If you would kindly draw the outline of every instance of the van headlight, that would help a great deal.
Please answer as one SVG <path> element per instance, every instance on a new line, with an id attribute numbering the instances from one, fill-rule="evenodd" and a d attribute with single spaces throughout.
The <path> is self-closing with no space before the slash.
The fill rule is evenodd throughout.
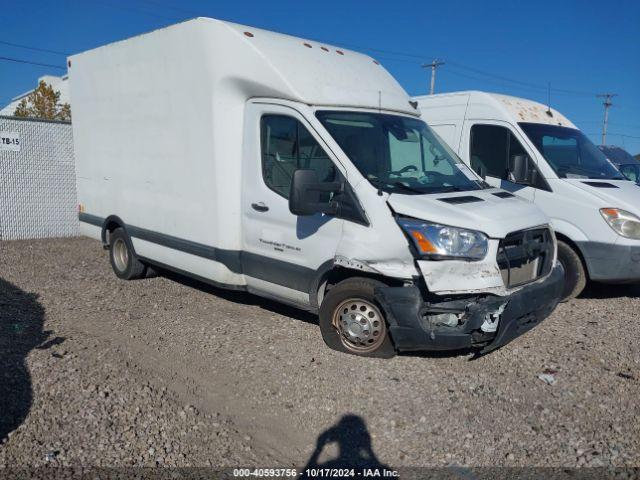
<path id="1" fill-rule="evenodd" d="M 615 208 L 604 208 L 599 211 L 609 225 L 615 232 L 624 237 L 634 239 L 640 239 L 640 218 L 637 216 L 627 211 Z"/>
<path id="2" fill-rule="evenodd" d="M 488 237 L 481 232 L 437 224 L 418 220 L 401 218 L 397 221 L 401 227 L 410 238 L 418 251 L 422 256 L 438 259 L 454 259 L 481 260 L 486 256 L 488 249 Z"/>

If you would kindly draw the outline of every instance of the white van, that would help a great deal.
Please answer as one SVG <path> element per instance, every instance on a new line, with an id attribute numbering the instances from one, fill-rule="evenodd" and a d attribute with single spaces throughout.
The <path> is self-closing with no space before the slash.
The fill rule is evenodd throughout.
<path id="1" fill-rule="evenodd" d="M 536 204 L 549 216 L 558 239 L 558 258 L 567 274 L 563 298 L 573 298 L 583 290 L 588 280 L 607 283 L 640 282 L 640 187 L 625 178 L 595 145 L 561 113 L 536 102 L 504 95 L 475 91 L 417 97 L 423 119 L 449 144 L 458 155 L 491 185 L 502 188 Z"/>
<path id="2" fill-rule="evenodd" d="M 103 240 L 116 275 L 124 279 L 142 278 L 149 266 L 172 270 L 224 288 L 244 290 L 319 313 L 321 334 L 329 347 L 352 354 L 387 357 L 398 351 L 477 347 L 489 352 L 539 323 L 556 307 L 562 287 L 562 270 L 556 263 L 556 240 L 547 217 L 537 207 L 494 188 L 488 188 L 426 126 L 404 90 L 378 62 L 367 56 L 333 46 L 212 19 L 199 18 L 69 57 L 80 218 L 84 234 Z"/>

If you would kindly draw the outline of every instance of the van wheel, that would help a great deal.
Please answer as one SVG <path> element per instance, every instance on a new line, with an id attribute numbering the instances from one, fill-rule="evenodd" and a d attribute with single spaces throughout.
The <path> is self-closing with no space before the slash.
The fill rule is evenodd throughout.
<path id="1" fill-rule="evenodd" d="M 109 235 L 109 255 L 112 268 L 117 277 L 127 280 L 137 279 L 145 276 L 146 272 L 146 266 L 138 260 L 134 253 L 129 239 L 122 228 L 118 228 Z"/>
<path id="2" fill-rule="evenodd" d="M 381 282 L 366 278 L 351 278 L 343 281 L 331 288 L 325 297 L 320 308 L 319 319 L 320 328 L 325 344 L 335 350 L 361 356 L 383 358 L 392 358 L 395 354 L 395 350 L 388 333 L 387 323 L 384 317 L 383 310 L 374 299 L 374 288 L 386 285 Z"/>
<path id="3" fill-rule="evenodd" d="M 581 259 L 577 253 L 568 245 L 562 241 L 558 241 L 558 260 L 564 268 L 565 276 L 565 283 L 561 301 L 564 302 L 577 297 L 585 288 L 587 281 L 587 275 Z"/>

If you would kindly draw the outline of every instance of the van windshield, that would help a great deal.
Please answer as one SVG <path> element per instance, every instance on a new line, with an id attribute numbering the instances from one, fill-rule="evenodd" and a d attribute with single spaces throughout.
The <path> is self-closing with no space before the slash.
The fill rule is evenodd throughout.
<path id="1" fill-rule="evenodd" d="M 557 174 L 561 178 L 604 179 L 616 179 L 625 180 L 618 170 L 594 144 L 579 130 L 560 126 L 532 123 L 519 123 L 520 126 Z"/>
<path id="2" fill-rule="evenodd" d="M 424 122 L 417 119 L 388 114 L 339 111 L 317 111 L 316 116 L 356 167 L 376 188 L 390 193 L 421 194 L 477 190 L 484 188 L 484 184 Z"/>

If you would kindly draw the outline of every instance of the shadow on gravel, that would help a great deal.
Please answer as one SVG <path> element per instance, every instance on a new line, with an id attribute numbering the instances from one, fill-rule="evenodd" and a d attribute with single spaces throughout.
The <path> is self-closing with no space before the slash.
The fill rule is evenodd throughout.
<path id="1" fill-rule="evenodd" d="M 45 349 L 62 342 L 65 338 L 57 337 L 45 343 L 51 332 L 43 331 L 44 315 L 44 309 L 38 301 L 37 295 L 25 292 L 12 284 L 0 278 L 0 445 L 13 430 L 21 425 L 29 412 L 32 402 L 32 389 L 31 378 L 26 365 L 26 357 L 33 348 Z"/>
<path id="2" fill-rule="evenodd" d="M 379 461 L 372 449 L 371 437 L 364 421 L 360 416 L 349 414 L 343 416 L 338 423 L 323 432 L 318 436 L 315 449 L 303 470 L 300 478 L 316 478 L 323 475 L 307 475 L 307 469 L 321 469 L 348 468 L 361 469 L 365 468 L 378 469 L 382 478 L 382 469 L 390 470 L 390 467 L 383 464 Z M 338 457 L 319 462 L 323 452 L 332 442 L 337 445 Z"/>
<path id="3" fill-rule="evenodd" d="M 224 299 L 231 302 L 249 305 L 254 305 L 274 313 L 290 317 L 307 323 L 316 324 L 318 323 L 317 317 L 309 312 L 260 297 L 244 291 L 239 291 L 230 290 L 214 286 L 171 271 L 162 269 L 156 269 L 157 273 L 163 277 L 181 284 Z"/>
<path id="4" fill-rule="evenodd" d="M 577 299 L 594 299 L 621 298 L 625 297 L 636 298 L 640 298 L 640 284 L 604 284 L 591 282 Z"/>

